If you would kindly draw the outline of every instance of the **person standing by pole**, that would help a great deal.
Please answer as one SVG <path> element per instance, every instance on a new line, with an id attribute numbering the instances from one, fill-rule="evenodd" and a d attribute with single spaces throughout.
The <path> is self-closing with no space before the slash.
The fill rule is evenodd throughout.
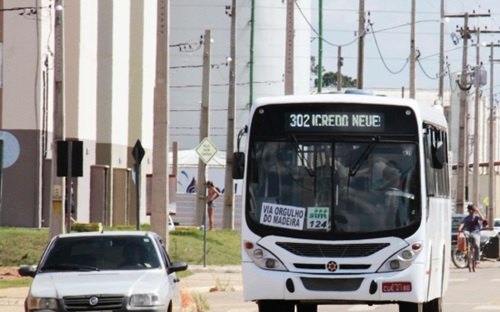
<path id="1" fill-rule="evenodd" d="M 221 194 L 216 188 L 211 180 L 208 180 L 206 184 L 207 188 L 207 207 L 209 226 L 209 230 L 212 230 L 214 225 L 214 210 L 215 206 L 214 202 Z"/>

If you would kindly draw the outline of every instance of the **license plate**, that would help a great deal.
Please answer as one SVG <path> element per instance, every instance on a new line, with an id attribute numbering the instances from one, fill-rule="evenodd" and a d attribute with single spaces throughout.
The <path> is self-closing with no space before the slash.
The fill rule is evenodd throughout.
<path id="1" fill-rule="evenodd" d="M 411 292 L 412 288 L 412 286 L 411 282 L 385 282 L 383 283 L 382 284 L 382 292 Z"/>

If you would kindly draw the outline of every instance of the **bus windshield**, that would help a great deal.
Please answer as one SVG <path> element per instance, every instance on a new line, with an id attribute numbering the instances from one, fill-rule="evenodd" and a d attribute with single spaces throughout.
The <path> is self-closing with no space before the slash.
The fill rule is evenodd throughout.
<path id="1" fill-rule="evenodd" d="M 419 221 L 420 211 L 419 181 L 417 144 L 411 141 L 381 140 L 379 136 L 349 139 L 345 137 L 295 135 L 289 134 L 285 140 L 269 137 L 254 140 L 251 144 L 248 165 L 247 196 L 246 214 L 250 227 L 274 233 L 285 231 L 287 235 L 298 237 L 330 237 L 342 233 L 374 234 L 387 235 L 387 231 L 400 230 Z"/>

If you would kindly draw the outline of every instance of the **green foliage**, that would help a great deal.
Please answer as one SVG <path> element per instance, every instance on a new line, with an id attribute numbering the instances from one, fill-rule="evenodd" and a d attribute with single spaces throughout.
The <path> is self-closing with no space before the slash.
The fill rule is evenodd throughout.
<path id="1" fill-rule="evenodd" d="M 235 265 L 240 264 L 241 249 L 240 248 L 240 236 L 239 232 L 227 230 L 206 231 L 206 245 L 207 255 L 206 257 L 207 265 Z M 168 250 L 172 259 L 181 259 L 191 264 L 204 264 L 204 232 L 199 229 L 192 228 L 190 229 L 180 229 L 169 233 L 169 243 Z"/>
<path id="2" fill-rule="evenodd" d="M 0 266 L 18 266 L 24 264 L 36 264 L 45 248 L 49 238 L 49 233 L 47 229 L 16 228 L 10 227 L 0 227 Z"/>
<path id="3" fill-rule="evenodd" d="M 29 264 L 37 264 L 49 240 L 49 229 L 16 228 L 8 227 L 0 227 L 0 266 L 12 267 Z M 236 231 L 226 230 L 206 231 L 207 266 L 208 265 L 235 265 L 240 264 L 240 233 Z M 204 263 L 204 258 L 203 254 L 204 246 L 204 235 L 203 231 L 197 228 L 181 228 L 169 233 L 169 244 L 168 249 L 172 260 L 183 260 L 192 265 L 200 265 Z M 23 278 L 14 280 L 0 280 L 0 288 L 29 286 L 31 282 L 32 278 Z M 136 227 L 124 226 L 112 228 L 106 228 L 105 231 L 114 230 L 132 230 Z M 189 268 L 188 271 L 178 272 L 181 277 L 190 276 Z M 144 230 L 150 230 L 150 226 L 140 226 Z"/>
<path id="4" fill-rule="evenodd" d="M 48 229 L 0 227 L 0 266 L 18 266 L 26 264 L 37 264 L 41 255 L 47 244 L 49 239 L 49 233 Z M 241 253 L 240 246 L 240 232 L 229 230 L 206 231 L 207 265 L 236 265 L 240 263 L 240 257 Z M 190 264 L 204 264 L 203 252 L 204 248 L 204 232 L 197 228 L 181 228 L 181 229 L 170 232 L 168 249 L 172 260 L 182 260 L 186 261 Z M 121 230 L 131 230 L 131 227 L 120 227 Z M 111 229 L 107 227 L 106 231 L 112 230 L 116 230 L 116 228 Z"/>

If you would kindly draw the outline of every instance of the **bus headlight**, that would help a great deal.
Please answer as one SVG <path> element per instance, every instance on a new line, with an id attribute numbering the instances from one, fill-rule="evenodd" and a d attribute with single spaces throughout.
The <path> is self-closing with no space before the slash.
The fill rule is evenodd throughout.
<path id="1" fill-rule="evenodd" d="M 409 267 L 413 262 L 418 254 L 422 249 L 422 243 L 414 243 L 412 245 L 402 249 L 387 259 L 382 265 L 377 272 L 383 272 L 400 271 L 405 269 Z"/>
<path id="2" fill-rule="evenodd" d="M 287 270 L 282 262 L 275 256 L 272 253 L 265 249 L 252 243 L 247 241 L 248 242 L 244 242 L 244 249 L 253 262 L 259 267 L 263 269 L 281 271 L 285 271 Z"/>

